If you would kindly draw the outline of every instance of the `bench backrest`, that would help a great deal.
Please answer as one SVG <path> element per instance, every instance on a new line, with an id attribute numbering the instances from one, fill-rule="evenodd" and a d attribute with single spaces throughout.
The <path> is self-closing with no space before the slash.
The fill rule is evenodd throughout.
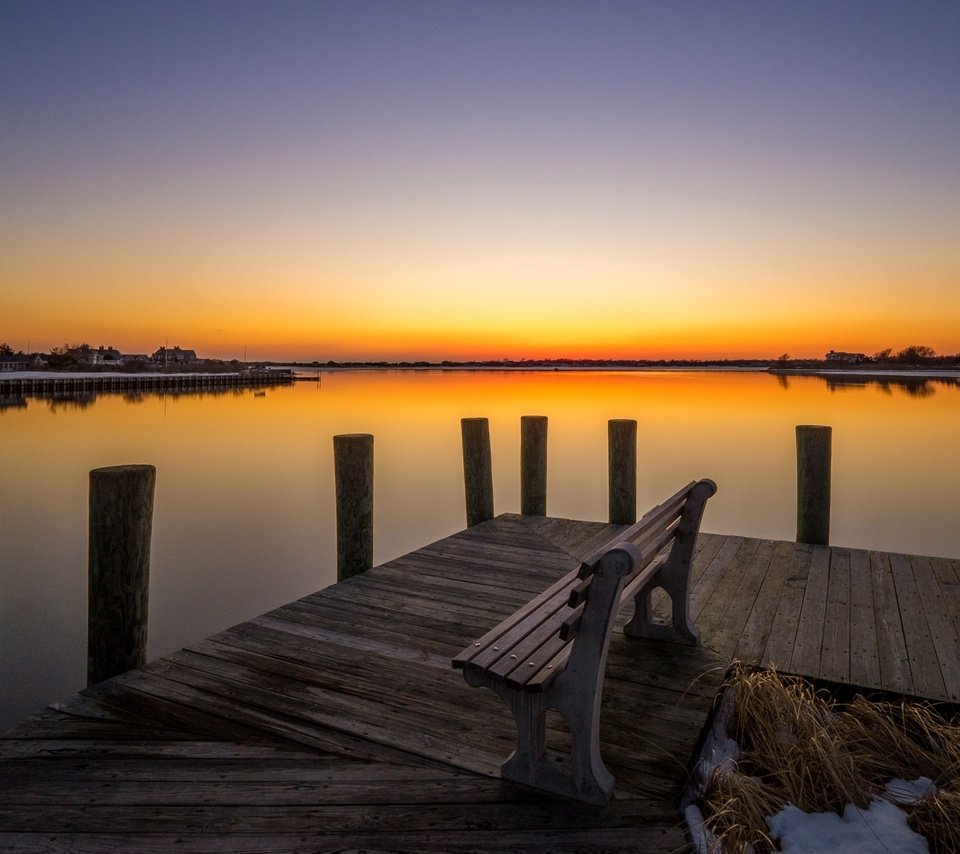
<path id="1" fill-rule="evenodd" d="M 636 551 L 633 565 L 625 578 L 619 600 L 621 604 L 628 599 L 643 595 L 645 599 L 637 602 L 638 611 L 643 604 L 649 612 L 649 594 L 657 587 L 663 588 L 674 604 L 674 623 L 676 628 L 678 606 L 683 605 L 684 623 L 690 623 L 686 611 L 689 588 L 689 572 L 700 524 L 706 501 L 717 491 L 714 481 L 705 479 L 689 483 L 672 496 L 650 510 L 636 523 L 612 538 L 581 565 L 579 574 L 582 580 L 572 604 L 577 605 L 588 598 L 590 586 L 603 557 L 613 549 L 629 543 Z M 575 632 L 576 617 L 572 615 L 567 619 L 570 625 L 564 631 L 572 637 Z M 656 632 L 651 636 L 663 636 Z M 645 613 L 647 620 L 652 615 Z M 637 634 L 628 628 L 630 634 Z"/>
<path id="2" fill-rule="evenodd" d="M 711 480 L 694 481 L 645 514 L 638 522 L 615 536 L 576 569 L 551 586 L 452 660 L 455 667 L 464 668 L 466 680 L 474 684 L 502 682 L 515 689 L 544 690 L 567 665 L 575 637 L 584 630 L 591 637 L 582 646 L 606 645 L 611 623 L 623 601 L 631 596 L 637 600 L 637 612 L 630 624 L 641 629 L 629 632 L 638 636 L 661 636 L 644 630 L 644 620 L 649 610 L 649 590 L 656 586 L 664 586 L 674 603 L 674 623 L 676 627 L 679 599 L 683 618 L 679 639 L 691 642 L 686 600 L 690 562 L 705 501 L 717 490 Z"/>

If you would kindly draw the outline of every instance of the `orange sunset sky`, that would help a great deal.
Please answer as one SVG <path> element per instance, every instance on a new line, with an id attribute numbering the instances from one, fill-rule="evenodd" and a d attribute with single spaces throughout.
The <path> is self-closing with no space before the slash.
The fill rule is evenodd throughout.
<path id="1" fill-rule="evenodd" d="M 694 358 L 820 356 L 830 348 L 867 352 L 922 343 L 942 353 L 960 353 L 960 3 L 926 2 L 447 2 L 50 2 L 4 0 L 0 13 L 0 341 L 35 350 L 81 341 L 148 353 L 168 341 L 210 357 L 307 360 L 579 357 Z"/>

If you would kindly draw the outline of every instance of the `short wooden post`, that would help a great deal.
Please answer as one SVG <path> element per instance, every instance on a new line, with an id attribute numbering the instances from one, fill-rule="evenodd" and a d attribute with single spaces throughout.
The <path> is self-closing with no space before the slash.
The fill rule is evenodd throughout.
<path id="1" fill-rule="evenodd" d="M 797 456 L 797 542 L 825 545 L 829 542 L 831 491 L 831 450 L 832 428 L 827 426 L 797 425 L 796 430 Z"/>
<path id="2" fill-rule="evenodd" d="M 126 465 L 94 469 L 89 476 L 88 609 L 88 649 L 87 684 L 92 685 L 145 663 L 147 641 L 149 568 L 156 469 L 151 465 Z"/>
<path id="3" fill-rule="evenodd" d="M 494 510 L 491 451 L 488 418 L 462 418 L 461 425 L 467 526 L 471 527 L 494 517 Z"/>
<path id="4" fill-rule="evenodd" d="M 630 419 L 611 419 L 608 423 L 608 470 L 609 492 L 609 523 L 614 524 L 633 524 L 637 519 L 637 501 L 636 494 L 637 472 L 637 421 Z"/>
<path id="5" fill-rule="evenodd" d="M 521 441 L 520 454 L 521 476 L 521 514 L 526 515 L 545 516 L 547 497 L 547 438 L 548 418 L 544 416 L 521 416 Z"/>
<path id="6" fill-rule="evenodd" d="M 337 577 L 340 581 L 365 571 L 373 566 L 373 453 L 374 437 L 370 434 L 344 434 L 333 436 L 335 465 L 336 514 L 337 520 Z"/>

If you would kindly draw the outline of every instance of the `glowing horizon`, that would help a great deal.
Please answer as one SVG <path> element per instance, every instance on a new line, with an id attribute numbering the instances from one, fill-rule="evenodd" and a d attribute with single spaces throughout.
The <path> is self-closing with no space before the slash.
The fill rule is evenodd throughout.
<path id="1" fill-rule="evenodd" d="M 944 355 L 960 352 L 960 108 L 960 7 L 931 2 L 876 4 L 610 4 L 397 2 L 260 3 L 12 3 L 0 6 L 0 258 L 0 341 L 35 351 L 80 342 L 148 353 L 168 342 L 214 357 L 310 361 L 565 358 L 734 358 L 819 357 L 832 348 L 866 353 L 923 343 Z"/>

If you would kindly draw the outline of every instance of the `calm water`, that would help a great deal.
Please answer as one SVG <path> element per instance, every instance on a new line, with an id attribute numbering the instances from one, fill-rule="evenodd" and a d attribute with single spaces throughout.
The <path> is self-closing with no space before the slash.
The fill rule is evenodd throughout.
<path id="1" fill-rule="evenodd" d="M 549 514 L 602 520 L 606 512 L 606 421 L 631 417 L 639 421 L 639 505 L 647 507 L 693 478 L 712 477 L 720 486 L 703 522 L 706 531 L 788 539 L 795 535 L 795 424 L 830 424 L 834 429 L 832 540 L 834 544 L 960 557 L 960 450 L 960 388 L 953 382 L 931 381 L 916 387 L 877 384 L 834 386 L 813 377 L 784 379 L 757 373 L 661 372 L 647 373 L 354 372 L 323 374 L 322 383 L 301 383 L 262 394 L 102 396 L 84 404 L 30 400 L 26 407 L 0 409 L 0 728 L 85 686 L 87 472 L 98 466 L 150 462 L 158 467 L 150 596 L 150 658 L 157 656 L 329 584 L 335 577 L 332 435 L 364 431 L 375 434 L 375 560 L 379 563 L 464 527 L 459 418 L 489 416 L 493 444 L 496 510 L 517 512 L 519 505 L 519 417 L 525 414 L 549 415 Z"/>

